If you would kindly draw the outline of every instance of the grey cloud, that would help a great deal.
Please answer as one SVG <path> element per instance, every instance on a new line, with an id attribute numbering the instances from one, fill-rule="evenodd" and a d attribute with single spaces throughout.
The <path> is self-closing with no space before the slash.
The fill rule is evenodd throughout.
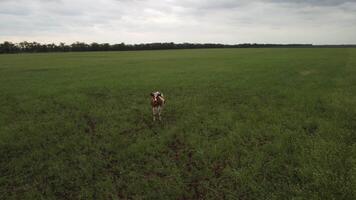
<path id="1" fill-rule="evenodd" d="M 218 0 L 220 1 L 212 0 L 179 0 L 175 1 L 176 4 L 182 6 L 189 8 L 213 8 L 211 9 L 224 8 L 229 9 L 239 7 L 250 4 L 259 3 L 266 3 L 287 4 L 295 4 L 311 6 L 336 6 L 341 5 L 347 3 L 356 3 L 356 0 L 258 0 L 254 1 L 244 0 Z"/>
<path id="2" fill-rule="evenodd" d="M 356 1 L 354 0 L 267 0 L 268 2 L 285 3 L 302 4 L 308 5 L 323 6 L 330 6 L 341 5 L 345 3 L 355 3 Z"/>
<path id="3" fill-rule="evenodd" d="M 356 0 L 327 0 L 323 1 L 311 0 L 258 0 L 254 1 L 242 0 L 118 0 L 23 0 L 0 0 L 0 18 L 5 19 L 0 21 L 0 40 L 12 40 L 16 41 L 40 39 L 47 42 L 64 40 L 65 42 L 82 41 L 113 42 L 162 42 L 166 41 L 181 42 L 187 41 L 194 42 L 215 42 L 232 43 L 255 42 L 282 42 L 291 43 L 295 42 L 312 43 L 335 43 L 339 42 L 356 43 L 356 38 L 350 36 L 356 33 Z"/>

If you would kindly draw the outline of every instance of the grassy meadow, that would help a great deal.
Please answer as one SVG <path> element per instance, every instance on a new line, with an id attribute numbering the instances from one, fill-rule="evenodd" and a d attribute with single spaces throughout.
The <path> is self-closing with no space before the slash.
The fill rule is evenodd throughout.
<path id="1" fill-rule="evenodd" d="M 215 49 L 115 52 L 24 54 L 0 55 L 0 199 L 258 199 L 356 199 L 356 49 L 347 48 L 321 49 L 270 49 L 259 49 Z M 162 91 L 167 100 L 162 122 L 152 123 L 149 93 L 156 90 Z"/>

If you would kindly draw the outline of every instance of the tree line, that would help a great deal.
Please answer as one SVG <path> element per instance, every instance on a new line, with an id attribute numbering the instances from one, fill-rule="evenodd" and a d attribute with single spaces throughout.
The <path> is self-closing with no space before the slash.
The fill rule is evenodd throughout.
<path id="1" fill-rule="evenodd" d="M 26 41 L 18 43 L 14 43 L 6 41 L 0 44 L 0 53 L 24 53 L 47 52 L 73 52 L 96 51 L 121 51 L 144 50 L 154 50 L 177 49 L 187 49 L 210 48 L 249 48 L 282 47 L 315 47 L 311 44 L 258 44 L 254 43 L 238 44 L 231 45 L 227 44 L 207 43 L 202 44 L 198 43 L 155 43 L 133 44 L 129 44 L 121 43 L 117 44 L 101 43 L 92 43 L 88 44 L 83 42 L 77 42 L 70 44 L 61 43 L 57 44 L 52 43 L 50 44 L 43 44 L 36 42 L 28 42 Z"/>

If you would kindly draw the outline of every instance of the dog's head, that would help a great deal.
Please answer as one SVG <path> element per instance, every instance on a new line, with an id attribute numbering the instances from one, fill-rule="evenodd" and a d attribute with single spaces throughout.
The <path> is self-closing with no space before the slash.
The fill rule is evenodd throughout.
<path id="1" fill-rule="evenodd" d="M 161 94 L 158 92 L 154 92 L 150 93 L 151 97 L 154 101 L 157 101 L 157 99 Z"/>
<path id="2" fill-rule="evenodd" d="M 158 92 L 154 92 L 150 93 L 151 98 L 153 103 L 156 103 L 160 101 L 163 101 L 163 97 L 162 93 Z"/>

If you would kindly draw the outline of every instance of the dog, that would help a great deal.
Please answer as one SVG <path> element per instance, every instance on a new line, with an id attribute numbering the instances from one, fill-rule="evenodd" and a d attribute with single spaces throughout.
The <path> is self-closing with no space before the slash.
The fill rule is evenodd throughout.
<path id="1" fill-rule="evenodd" d="M 151 98 L 151 102 L 153 117 L 153 121 L 156 121 L 156 117 L 157 115 L 160 122 L 161 120 L 161 112 L 165 103 L 166 102 L 162 93 L 158 91 L 154 92 L 153 92 L 150 94 Z"/>

